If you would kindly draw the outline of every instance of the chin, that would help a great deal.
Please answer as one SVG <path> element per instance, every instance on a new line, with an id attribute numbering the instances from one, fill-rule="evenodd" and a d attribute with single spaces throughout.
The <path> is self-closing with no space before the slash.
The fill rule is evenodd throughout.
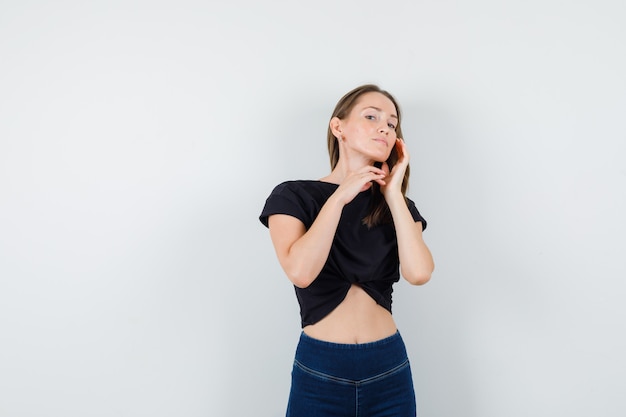
<path id="1" fill-rule="evenodd" d="M 391 152 L 390 150 L 390 152 L 383 155 L 384 154 L 377 153 L 375 154 L 373 153 L 369 155 L 370 159 L 375 163 L 379 163 L 380 164 L 385 162 L 389 159 Z"/>

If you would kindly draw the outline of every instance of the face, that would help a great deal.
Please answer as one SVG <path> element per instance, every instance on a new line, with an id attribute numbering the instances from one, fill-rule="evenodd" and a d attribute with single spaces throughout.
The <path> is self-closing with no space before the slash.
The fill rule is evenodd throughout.
<path id="1" fill-rule="evenodd" d="M 362 95 L 358 100 L 347 117 L 342 120 L 337 119 L 336 125 L 345 145 L 344 149 L 354 155 L 362 156 L 368 160 L 382 162 L 387 160 L 396 142 L 396 128 L 398 124 L 396 109 L 392 101 L 383 94 L 376 92 L 370 92 Z"/>

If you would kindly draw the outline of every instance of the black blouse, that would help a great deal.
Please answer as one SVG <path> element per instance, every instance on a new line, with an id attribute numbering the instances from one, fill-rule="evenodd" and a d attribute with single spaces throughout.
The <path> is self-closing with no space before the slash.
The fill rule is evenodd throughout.
<path id="1" fill-rule="evenodd" d="M 300 306 L 301 321 L 302 327 L 313 324 L 321 320 L 341 303 L 353 283 L 357 284 L 379 304 L 391 312 L 392 294 L 392 285 L 399 280 L 399 262 L 396 235 L 393 223 L 384 224 L 369 228 L 361 221 L 368 214 L 372 192 L 368 190 L 358 194 L 354 199 L 344 207 L 326 263 L 317 278 L 306 288 L 294 287 Z M 309 229 L 326 201 L 337 190 L 338 185 L 326 182 L 309 180 L 286 181 L 276 187 L 267 199 L 259 219 L 267 228 L 269 216 L 276 214 L 285 214 L 298 218 Z M 422 222 L 422 229 L 426 228 L 427 223 L 418 211 L 413 201 L 407 198 L 407 203 L 414 220 Z"/>

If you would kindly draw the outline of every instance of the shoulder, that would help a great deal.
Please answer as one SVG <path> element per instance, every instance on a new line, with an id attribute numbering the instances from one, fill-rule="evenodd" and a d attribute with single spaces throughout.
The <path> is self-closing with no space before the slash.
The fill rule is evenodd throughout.
<path id="1" fill-rule="evenodd" d="M 318 192 L 326 192 L 332 188 L 333 192 L 337 185 L 317 180 L 288 180 L 277 185 L 273 190 L 271 194 L 281 194 L 286 193 L 307 194 Z"/>
<path id="2" fill-rule="evenodd" d="M 290 180 L 278 184 L 272 191 L 268 199 L 277 198 L 285 198 L 293 201 L 297 201 L 301 203 L 307 201 L 325 202 L 328 197 L 339 187 L 335 184 L 314 180 Z"/>
<path id="3" fill-rule="evenodd" d="M 317 213 L 328 198 L 336 189 L 337 185 L 314 180 L 290 180 L 279 184 L 273 189 L 266 201 L 260 217 L 261 222 L 267 226 L 267 220 L 270 215 L 275 214 L 287 214 L 295 217 L 299 219 L 308 227 L 314 219 Z"/>

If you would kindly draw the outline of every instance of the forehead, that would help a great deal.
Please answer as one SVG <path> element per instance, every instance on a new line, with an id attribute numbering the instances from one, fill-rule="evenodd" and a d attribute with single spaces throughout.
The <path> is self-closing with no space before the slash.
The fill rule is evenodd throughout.
<path id="1" fill-rule="evenodd" d="M 361 110 L 369 107 L 373 107 L 377 108 L 390 115 L 396 115 L 396 109 L 394 104 L 389 98 L 382 94 L 378 92 L 369 92 L 360 96 L 356 102 L 354 108 L 354 110 L 360 111 Z"/>

